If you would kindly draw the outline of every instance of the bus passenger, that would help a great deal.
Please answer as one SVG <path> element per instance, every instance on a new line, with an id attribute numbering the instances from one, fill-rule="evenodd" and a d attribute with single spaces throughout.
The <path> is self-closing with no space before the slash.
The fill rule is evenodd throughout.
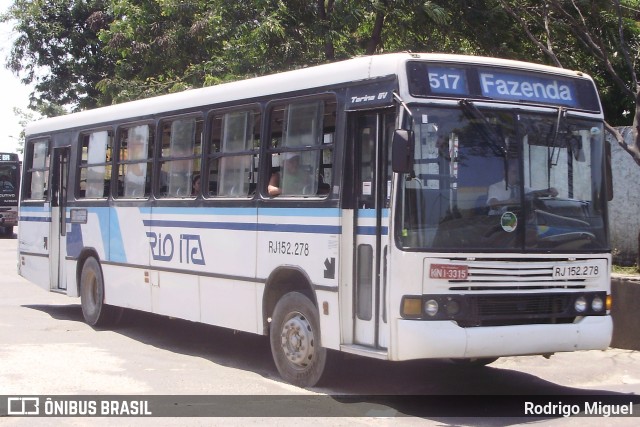
<path id="1" fill-rule="evenodd" d="M 273 197 L 283 194 L 283 186 L 285 189 L 284 194 L 289 195 L 303 195 L 310 184 L 310 177 L 301 164 L 301 158 L 300 153 L 295 152 L 291 153 L 282 153 L 283 162 L 283 166 L 280 172 L 273 172 L 268 185 L 268 194 Z"/>
<path id="2" fill-rule="evenodd" d="M 201 179 L 200 174 L 196 174 L 193 176 L 192 183 L 192 191 L 191 195 L 193 196 L 197 196 L 200 192 L 201 184 Z"/>

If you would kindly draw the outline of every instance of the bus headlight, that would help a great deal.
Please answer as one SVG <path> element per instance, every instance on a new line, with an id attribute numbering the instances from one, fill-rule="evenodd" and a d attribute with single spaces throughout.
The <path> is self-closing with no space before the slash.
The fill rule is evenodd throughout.
<path id="1" fill-rule="evenodd" d="M 581 313 L 585 312 L 587 308 L 587 302 L 585 296 L 581 296 L 576 299 L 574 304 L 574 308 L 576 312 Z"/>
<path id="2" fill-rule="evenodd" d="M 424 305 L 424 310 L 426 314 L 432 317 L 436 316 L 438 313 L 439 309 L 439 305 L 437 301 L 433 299 L 429 299 L 431 300 L 426 301 Z"/>
<path id="3" fill-rule="evenodd" d="M 604 307 L 604 301 L 599 296 L 595 296 L 591 304 L 591 307 L 593 311 L 598 312 L 602 311 Z"/>

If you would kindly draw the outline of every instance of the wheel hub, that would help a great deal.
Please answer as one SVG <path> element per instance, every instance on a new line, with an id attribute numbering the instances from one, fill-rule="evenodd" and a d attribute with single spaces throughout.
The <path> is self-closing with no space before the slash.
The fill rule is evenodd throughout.
<path id="1" fill-rule="evenodd" d="M 282 347 L 287 358 L 294 364 L 301 367 L 307 366 L 313 358 L 314 354 L 314 335 L 310 324 L 306 318 L 299 313 L 296 313 L 284 323 L 282 333 Z"/>

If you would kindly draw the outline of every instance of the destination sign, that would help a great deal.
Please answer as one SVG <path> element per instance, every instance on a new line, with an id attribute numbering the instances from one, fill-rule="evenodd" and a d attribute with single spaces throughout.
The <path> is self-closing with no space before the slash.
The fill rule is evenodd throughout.
<path id="1" fill-rule="evenodd" d="M 587 78 L 563 76 L 539 72 L 513 69 L 502 67 L 476 66 L 469 64 L 447 64 L 422 61 L 410 61 L 407 66 L 409 90 L 412 95 L 418 97 L 450 97 L 459 99 L 463 98 L 556 105 L 593 111 L 600 111 L 600 105 L 594 83 Z"/>
<path id="2" fill-rule="evenodd" d="M 464 69 L 452 67 L 429 66 L 428 71 L 429 84 L 432 93 L 441 94 L 457 94 L 461 95 L 466 94 L 469 92 L 467 84 L 466 74 Z"/>
<path id="3" fill-rule="evenodd" d="M 480 71 L 479 74 L 481 88 L 483 96 L 492 98 L 519 101 L 529 101 L 558 104 L 575 107 L 577 103 L 575 86 L 571 80 L 537 75 L 529 73 L 515 73 L 488 71 Z"/>

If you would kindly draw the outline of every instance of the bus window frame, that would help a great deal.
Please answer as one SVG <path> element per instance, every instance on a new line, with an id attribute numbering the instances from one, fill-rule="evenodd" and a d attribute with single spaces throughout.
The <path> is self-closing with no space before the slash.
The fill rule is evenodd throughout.
<path id="1" fill-rule="evenodd" d="M 51 136 L 44 136 L 42 137 L 35 137 L 26 141 L 26 147 L 24 159 L 25 166 L 22 172 L 25 176 L 25 181 L 21 187 L 21 202 L 40 204 L 50 202 L 50 196 L 49 191 L 50 183 L 52 144 L 52 140 Z M 34 146 L 37 144 L 43 142 L 47 144 L 47 152 L 45 158 L 49 159 L 48 163 L 45 159 L 45 167 L 41 168 L 33 168 L 33 162 Z M 31 198 L 31 191 L 33 172 L 44 172 L 45 179 L 42 198 Z"/>
<path id="2" fill-rule="evenodd" d="M 265 105 L 264 122 L 264 135 L 262 136 L 260 169 L 261 169 L 260 181 L 258 185 L 261 199 L 271 201 L 323 201 L 331 198 L 336 169 L 337 143 L 340 118 L 340 98 L 336 92 L 332 91 L 306 95 L 272 99 Z M 268 187 L 271 176 L 275 169 L 272 165 L 272 156 L 284 153 L 301 153 L 318 151 L 319 155 L 318 173 L 324 169 L 323 155 L 326 149 L 331 151 L 330 168 L 332 172 L 331 179 L 323 184 L 328 185 L 329 192 L 320 193 L 318 188 L 315 195 L 285 195 L 271 196 L 268 192 Z M 310 103 L 314 101 L 323 102 L 322 120 L 322 128 L 320 134 L 320 141 L 317 145 L 301 147 L 286 147 L 280 146 L 274 148 L 272 142 L 273 123 L 272 119 L 276 108 L 281 107 L 286 108 L 288 105 Z M 332 137 L 331 143 L 324 143 L 325 118 L 327 114 L 326 106 L 333 104 L 333 115 L 334 119 Z M 283 136 L 282 134 L 279 141 L 282 145 Z M 318 186 L 321 180 L 318 176 Z"/>
<path id="3" fill-rule="evenodd" d="M 75 180 L 73 188 L 75 201 L 82 201 L 86 200 L 93 201 L 104 201 L 114 197 L 113 186 L 115 163 L 118 151 L 117 142 L 117 130 L 112 126 L 105 126 L 83 130 L 78 133 L 76 168 Z M 105 189 L 105 194 L 101 197 L 96 198 L 83 196 L 80 195 L 80 189 L 82 173 L 82 169 L 88 170 L 91 166 L 98 166 L 111 167 L 111 171 L 109 175 L 109 185 Z M 87 158 L 87 163 L 83 163 L 83 143 L 84 137 L 89 136 L 94 133 L 105 131 L 111 136 L 111 155 L 109 160 L 102 163 L 89 163 Z"/>
<path id="4" fill-rule="evenodd" d="M 154 169 L 157 146 L 157 121 L 153 120 L 139 120 L 129 122 L 117 123 L 114 133 L 114 148 L 115 153 L 112 160 L 111 199 L 115 200 L 130 201 L 145 201 L 150 200 L 153 195 L 154 177 Z M 149 140 L 153 145 L 151 156 L 147 158 L 147 176 L 150 172 L 151 176 L 149 180 L 151 187 L 147 196 L 142 198 L 132 198 L 124 196 L 124 187 L 122 196 L 118 194 L 120 176 L 119 169 L 122 165 L 144 163 L 136 160 L 121 160 L 121 136 L 123 132 L 127 132 L 131 128 L 144 125 L 149 126 Z M 121 184 L 124 186 L 124 176 Z"/>
<path id="5" fill-rule="evenodd" d="M 257 197 L 258 189 L 261 185 L 261 168 L 262 148 L 266 142 L 264 130 L 266 114 L 262 104 L 256 103 L 249 103 L 240 105 L 223 108 L 216 108 L 211 110 L 207 113 L 206 122 L 205 141 L 203 141 L 203 159 L 204 161 L 201 173 L 201 193 L 203 198 L 207 200 L 241 200 L 243 201 L 252 200 Z M 215 153 L 210 152 L 213 146 L 212 141 L 214 137 L 214 121 L 217 117 L 226 115 L 227 113 L 252 112 L 259 117 L 258 126 L 254 128 L 254 134 L 258 132 L 257 146 L 249 150 L 238 152 L 230 152 L 226 154 L 222 150 L 222 145 L 220 151 Z M 255 187 L 254 191 L 249 191 L 247 197 L 217 196 L 218 188 L 216 187 L 215 194 L 211 191 L 209 181 L 212 166 L 220 159 L 227 157 L 237 157 L 252 155 L 252 161 L 257 169 L 255 172 Z M 219 181 L 220 165 L 218 163 L 218 175 L 216 185 L 219 186 Z M 256 156 L 258 160 L 256 165 L 255 160 Z"/>
<path id="6" fill-rule="evenodd" d="M 154 148 L 154 155 L 152 161 L 152 172 L 150 197 L 154 197 L 157 200 L 192 200 L 197 198 L 200 194 L 191 194 L 185 197 L 170 196 L 161 192 L 161 178 L 163 174 L 162 170 L 163 164 L 178 160 L 189 160 L 193 163 L 199 161 L 200 165 L 200 170 L 197 174 L 202 175 L 204 163 L 203 155 L 205 144 L 205 140 L 208 134 L 206 121 L 208 116 L 199 111 L 182 114 L 177 114 L 158 117 L 155 123 Z M 195 119 L 194 150 L 196 148 L 198 124 L 201 123 L 200 144 L 200 153 L 193 153 L 187 156 L 175 156 L 171 155 L 164 157 L 162 152 L 163 148 L 163 129 L 165 124 L 181 120 L 191 119 Z M 193 178 L 196 174 L 195 170 L 190 171 L 189 186 L 191 187 L 193 182 Z"/>

